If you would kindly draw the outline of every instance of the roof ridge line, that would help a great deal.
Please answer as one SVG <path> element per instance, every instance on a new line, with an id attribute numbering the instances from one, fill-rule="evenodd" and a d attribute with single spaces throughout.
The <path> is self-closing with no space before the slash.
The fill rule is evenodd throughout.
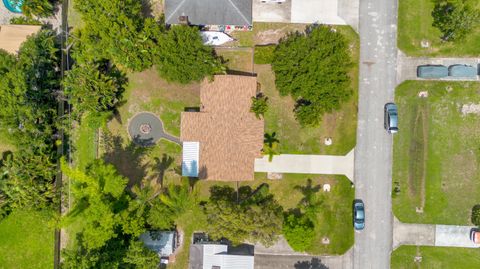
<path id="1" fill-rule="evenodd" d="M 232 1 L 233 0 L 228 0 L 228 1 L 236 10 L 245 21 L 248 24 L 246 25 L 250 25 L 250 22 L 249 21 L 245 16 L 240 10 Z"/>
<path id="2" fill-rule="evenodd" d="M 172 16 L 176 14 L 180 8 L 187 0 L 183 0 L 182 2 L 178 4 L 178 5 L 171 14 L 170 16 L 165 19 L 165 22 L 168 22 L 172 17 Z"/>

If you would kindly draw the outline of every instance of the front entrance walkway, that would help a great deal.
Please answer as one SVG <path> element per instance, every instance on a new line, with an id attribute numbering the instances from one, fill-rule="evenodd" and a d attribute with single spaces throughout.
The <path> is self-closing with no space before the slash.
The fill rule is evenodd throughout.
<path id="1" fill-rule="evenodd" d="M 344 175 L 351 181 L 354 181 L 353 173 L 354 169 L 354 148 L 346 156 L 323 155 L 311 155 L 289 154 L 283 154 L 274 156 L 272 162 L 268 162 L 268 156 L 265 156 L 261 159 L 255 159 L 255 172 L 291 173 L 312 174 L 321 174 Z"/>
<path id="2" fill-rule="evenodd" d="M 443 225 L 429 224 L 416 224 L 402 223 L 394 217 L 393 246 L 393 250 L 401 245 L 433 246 L 442 247 L 456 247 L 475 248 L 479 248 L 480 246 L 473 243 L 469 238 L 470 232 L 474 226 Z"/>

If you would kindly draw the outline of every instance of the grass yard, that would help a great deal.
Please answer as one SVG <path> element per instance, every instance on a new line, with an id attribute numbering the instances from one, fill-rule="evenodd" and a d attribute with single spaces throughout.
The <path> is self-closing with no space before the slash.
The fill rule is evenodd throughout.
<path id="1" fill-rule="evenodd" d="M 458 269 L 465 269 L 480 268 L 480 249 L 457 248 L 437 247 L 402 246 L 392 252 L 391 261 L 391 269 L 409 269 L 413 268 L 424 269 L 449 269 L 453 268 Z M 422 258 L 421 262 L 414 262 L 415 256 L 421 256 Z"/>
<path id="2" fill-rule="evenodd" d="M 52 214 L 48 212 L 40 212 L 25 210 L 18 210 L 13 212 L 7 217 L 0 222 L 0 268 L 8 269 L 27 268 L 36 269 L 53 268 L 54 232 L 53 224 L 49 222 L 52 218 Z"/>
<path id="3" fill-rule="evenodd" d="M 130 179 L 130 186 L 144 178 L 163 180 L 163 176 L 175 178 L 179 177 L 175 172 L 181 162 L 181 147 L 169 141 L 160 140 L 154 148 L 139 148 L 132 143 L 127 131 L 129 119 L 137 113 L 144 111 L 152 112 L 162 119 L 166 132 L 176 136 L 180 136 L 180 113 L 187 107 L 196 107 L 200 106 L 199 93 L 199 83 L 183 85 L 169 83 L 159 78 L 155 69 L 151 69 L 140 73 L 129 74 L 129 86 L 124 97 L 125 103 L 119 108 L 118 113 L 108 124 L 108 129 L 104 131 L 102 142 L 102 153 L 107 161 L 113 163 L 122 174 Z"/>
<path id="4" fill-rule="evenodd" d="M 352 58 L 354 65 L 350 73 L 352 80 L 353 95 L 350 100 L 346 102 L 340 110 L 332 113 L 325 114 L 322 121 L 318 127 L 310 127 L 302 128 L 295 118 L 293 111 L 295 101 L 289 96 L 281 97 L 275 86 L 275 77 L 270 65 L 255 65 L 255 71 L 258 75 L 258 80 L 261 85 L 261 89 L 269 99 L 269 109 L 265 115 L 265 132 L 277 132 L 277 137 L 280 141 L 278 147 L 279 153 L 302 154 L 324 154 L 345 155 L 355 146 L 356 142 L 357 113 L 358 91 L 358 72 L 359 50 L 359 43 L 357 34 L 349 27 L 335 27 L 345 35 L 351 45 Z M 331 136 L 333 143 L 331 146 L 324 145 L 324 139 Z"/>
<path id="5" fill-rule="evenodd" d="M 396 101 L 399 111 L 399 134 L 394 136 L 393 189 L 397 188 L 400 193 L 393 193 L 393 206 L 395 215 L 404 222 L 450 224 L 466 225 L 470 224 L 470 212 L 473 206 L 479 203 L 480 191 L 480 169 L 478 168 L 480 159 L 480 132 L 480 114 L 462 114 L 462 105 L 480 104 L 480 83 L 472 82 L 445 82 L 407 81 L 399 86 L 396 91 Z M 417 97 L 420 91 L 428 91 L 428 97 L 424 98 Z"/>
<path id="6" fill-rule="evenodd" d="M 266 183 L 270 186 L 270 191 L 286 211 L 291 208 L 295 208 L 303 197 L 302 193 L 298 190 L 294 190 L 296 186 L 307 186 L 307 179 L 312 179 L 312 186 L 322 186 L 327 183 L 331 185 L 332 189 L 331 193 L 326 193 L 321 190 L 318 192 L 321 196 L 324 202 L 321 212 L 318 216 L 318 222 L 315 242 L 312 247 L 308 252 L 312 254 L 340 254 L 344 253 L 353 245 L 354 239 L 352 224 L 352 213 L 351 208 L 354 197 L 354 188 L 352 188 L 351 183 L 346 177 L 340 176 L 315 175 L 293 174 L 284 174 L 282 180 L 268 180 L 265 173 L 257 173 L 254 181 L 248 182 L 240 182 L 239 186 L 249 185 L 256 189 L 261 183 Z M 236 182 L 198 181 L 195 186 L 202 200 L 208 199 L 210 187 L 214 185 L 228 185 L 236 189 Z M 330 245 L 321 245 L 321 239 L 327 235 L 330 239 Z"/>
<path id="7" fill-rule="evenodd" d="M 434 7 L 434 1 L 430 0 L 399 0 L 398 35 L 398 47 L 408 55 L 413 56 L 480 56 L 480 27 L 476 27 L 476 29 L 463 40 L 454 43 L 450 42 L 442 42 L 440 38 L 442 33 L 436 28 L 432 26 L 433 20 L 431 13 Z M 426 40 L 430 42 L 430 48 L 422 48 L 421 45 L 422 40 Z M 478 1 L 478 7 L 480 7 L 480 1 Z"/>
<path id="8" fill-rule="evenodd" d="M 318 185 L 322 186 L 327 183 L 331 185 L 331 193 L 324 193 L 321 189 L 319 192 L 324 202 L 321 214 L 318 215 L 318 222 L 315 241 L 312 247 L 308 252 L 312 254 L 325 254 L 332 255 L 345 253 L 354 244 L 354 232 L 352 226 L 352 213 L 351 208 L 355 190 L 346 177 L 340 176 L 312 175 L 294 174 L 284 174 L 282 180 L 270 180 L 266 179 L 266 174 L 262 173 L 256 173 L 254 181 L 248 182 L 240 182 L 239 186 L 249 185 L 256 189 L 261 183 L 266 183 L 270 186 L 270 191 L 281 205 L 283 206 L 285 211 L 291 208 L 295 208 L 303 197 L 302 193 L 298 190 L 293 190 L 297 186 L 305 187 L 308 179 L 312 179 L 312 186 L 316 187 Z M 190 239 L 194 231 L 203 231 L 207 224 L 206 217 L 199 208 L 184 215 L 178 222 L 178 226 L 184 231 L 186 240 L 175 258 L 175 262 L 169 264 L 169 268 L 177 268 L 182 269 L 188 267 Z M 208 200 L 210 193 L 210 187 L 217 185 L 227 185 L 236 189 L 236 182 L 201 181 L 197 181 L 194 187 L 199 196 L 199 200 L 204 201 Z M 331 243 L 328 245 L 322 245 L 321 240 L 324 236 L 328 236 Z"/>
<path id="9" fill-rule="evenodd" d="M 235 31 L 230 34 L 233 39 L 234 37 L 235 41 L 231 42 L 229 42 L 229 45 L 243 47 L 253 47 L 254 45 L 254 31 Z"/>
<path id="10" fill-rule="evenodd" d="M 253 48 L 218 48 L 215 50 L 217 55 L 223 58 L 226 63 L 227 69 L 229 73 L 235 73 L 235 71 L 245 72 L 252 73 L 253 69 Z"/>

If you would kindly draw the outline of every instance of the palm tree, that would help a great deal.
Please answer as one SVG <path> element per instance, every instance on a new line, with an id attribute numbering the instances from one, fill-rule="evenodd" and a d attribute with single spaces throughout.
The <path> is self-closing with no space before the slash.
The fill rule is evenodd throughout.
<path id="1" fill-rule="evenodd" d="M 274 154 L 275 155 L 279 155 L 279 153 L 276 149 L 279 142 L 280 142 L 276 137 L 276 132 L 272 132 L 271 134 L 267 133 L 264 134 L 264 146 L 263 150 L 264 154 L 268 155 L 269 157 L 268 159 L 270 163 L 273 159 Z"/>

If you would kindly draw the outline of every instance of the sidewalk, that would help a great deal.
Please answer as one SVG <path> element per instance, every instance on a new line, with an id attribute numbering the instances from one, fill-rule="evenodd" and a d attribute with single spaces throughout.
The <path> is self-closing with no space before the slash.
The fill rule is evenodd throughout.
<path id="1" fill-rule="evenodd" d="M 351 181 L 354 182 L 354 148 L 346 156 L 323 155 L 311 155 L 289 154 L 283 154 L 274 156 L 272 162 L 268 162 L 268 156 L 265 156 L 261 159 L 255 159 L 255 172 L 293 173 L 312 174 L 321 174 L 344 175 Z"/>
<path id="2" fill-rule="evenodd" d="M 273 246 L 267 248 L 260 244 L 255 244 L 255 269 L 267 269 L 274 268 L 278 269 L 303 268 L 310 268 L 321 269 L 334 268 L 349 269 L 353 268 L 353 253 L 352 248 L 343 255 L 329 256 L 316 256 L 294 251 L 291 248 L 282 236 Z"/>

